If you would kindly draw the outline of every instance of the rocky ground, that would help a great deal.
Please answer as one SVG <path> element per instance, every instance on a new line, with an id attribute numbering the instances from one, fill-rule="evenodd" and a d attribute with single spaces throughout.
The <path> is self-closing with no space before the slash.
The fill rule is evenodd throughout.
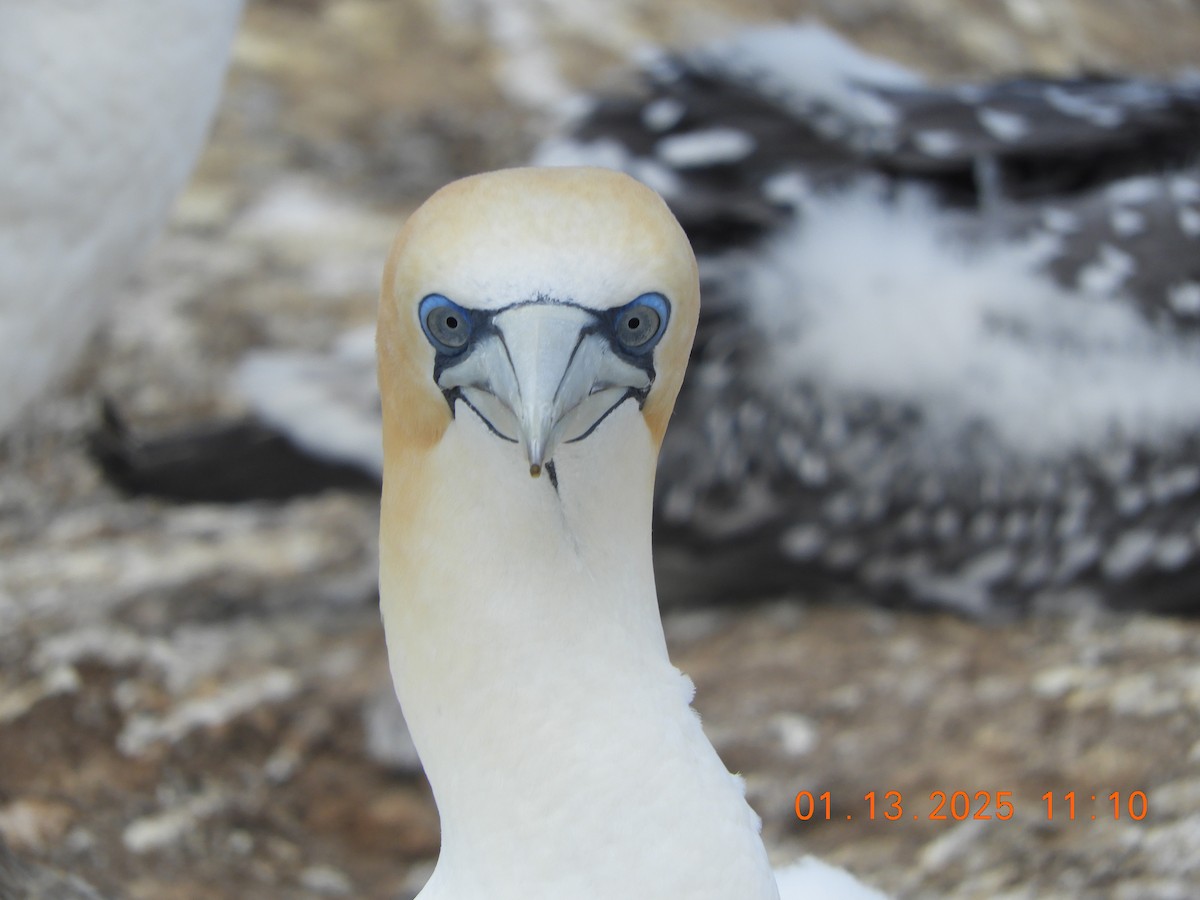
<path id="1" fill-rule="evenodd" d="M 437 853 L 437 815 L 397 722 L 374 602 L 375 498 L 335 493 L 282 504 L 183 507 L 121 497 L 104 484 L 83 449 L 101 397 L 110 397 L 143 428 L 237 409 L 225 382 L 230 364 L 253 346 L 325 347 L 344 327 L 370 321 L 382 255 L 397 223 L 429 191 L 458 174 L 520 161 L 551 118 L 551 106 L 580 86 L 619 83 L 626 54 L 645 41 L 693 42 L 730 28 L 729 3 L 490 3 L 482 1 L 266 0 L 251 4 L 214 142 L 175 218 L 73 382 L 40 407 L 0 449 L 0 835 L 25 856 L 80 875 L 114 898 L 399 898 L 415 892 Z M 671 613 L 666 624 L 675 660 L 698 684 L 697 706 L 728 765 L 744 774 L 776 859 L 817 851 L 900 897 L 1192 898 L 1200 881 L 1200 623 L 1086 611 L 996 626 L 866 607 L 850 598 L 781 597 L 744 607 Z M 815 0 L 807 4 L 760 1 L 737 5 L 739 20 L 813 13 L 869 46 L 940 77 L 1030 69 L 1169 71 L 1200 56 L 1200 7 L 1188 0 Z M 796 792 L 830 793 L 830 818 L 796 819 Z M 972 817 L 958 822 L 962 801 L 937 821 L 935 791 L 968 793 Z M 1012 818 L 996 819 L 999 792 L 1011 790 Z M 891 790 L 903 793 L 903 814 L 887 821 Z M 1075 820 L 1066 818 L 1066 792 L 1075 791 Z M 864 795 L 877 794 L 874 822 Z"/>

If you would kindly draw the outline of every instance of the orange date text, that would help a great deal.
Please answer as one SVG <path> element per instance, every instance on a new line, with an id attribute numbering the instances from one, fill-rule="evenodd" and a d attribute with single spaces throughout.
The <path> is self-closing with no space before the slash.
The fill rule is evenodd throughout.
<path id="1" fill-rule="evenodd" d="M 868 791 L 844 815 L 846 821 L 857 818 L 869 821 L 917 821 L 1011 820 L 1017 815 L 1017 802 L 1013 791 L 1005 790 L 937 790 L 911 798 L 896 789 L 881 792 Z M 1108 819 L 1141 821 L 1148 815 L 1149 807 L 1146 792 L 1139 790 L 1129 792 L 1115 791 L 1106 794 L 1046 791 L 1036 812 L 1046 821 L 1064 821 Z M 819 820 L 828 821 L 843 817 L 842 811 L 835 813 L 832 792 L 816 793 L 803 789 L 794 796 L 794 815 L 801 821 Z"/>

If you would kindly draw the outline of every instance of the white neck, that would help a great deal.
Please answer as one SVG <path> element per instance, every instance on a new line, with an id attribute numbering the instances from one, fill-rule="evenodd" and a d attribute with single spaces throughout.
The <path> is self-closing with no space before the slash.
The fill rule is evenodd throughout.
<path id="1" fill-rule="evenodd" d="M 432 468 L 453 493 L 387 498 L 396 485 L 386 483 L 381 552 L 381 600 L 394 680 L 442 816 L 442 857 L 422 900 L 486 898 L 691 898 L 777 898 L 775 883 L 740 783 L 725 770 L 690 707 L 691 685 L 668 661 L 655 594 L 649 545 L 654 454 L 648 430 L 629 402 L 584 441 L 556 452 L 558 492 L 547 477 L 531 479 L 518 447 L 497 453 L 497 440 L 465 409 L 432 452 Z M 389 502 L 419 506 L 406 527 L 390 525 Z"/>

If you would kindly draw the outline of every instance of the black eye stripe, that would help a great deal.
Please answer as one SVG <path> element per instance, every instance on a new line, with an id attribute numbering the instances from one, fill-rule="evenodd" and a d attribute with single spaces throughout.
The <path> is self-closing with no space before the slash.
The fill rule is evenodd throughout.
<path id="1" fill-rule="evenodd" d="M 651 352 L 665 332 L 670 316 L 670 303 L 661 293 L 648 292 L 621 307 L 605 310 L 598 310 L 573 302 L 543 296 L 490 310 L 471 309 L 458 304 L 441 294 L 430 294 L 423 298 L 418 307 L 420 325 L 427 339 L 437 352 L 434 376 L 436 381 L 445 369 L 457 365 L 469 352 L 471 346 L 486 335 L 497 333 L 494 318 L 510 310 L 536 304 L 568 306 L 585 312 L 594 318 L 594 323 L 584 326 L 582 334 L 604 333 L 615 353 L 653 375 Z"/>

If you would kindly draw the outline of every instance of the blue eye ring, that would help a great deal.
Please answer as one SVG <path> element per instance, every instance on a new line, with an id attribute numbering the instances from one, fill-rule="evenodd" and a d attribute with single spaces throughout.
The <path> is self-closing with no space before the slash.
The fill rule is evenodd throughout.
<path id="1" fill-rule="evenodd" d="M 616 341 L 621 350 L 632 355 L 644 355 L 653 350 L 665 332 L 670 316 L 670 304 L 664 296 L 654 291 L 640 295 L 629 303 L 612 311 L 610 321 Z"/>
<path id="2" fill-rule="evenodd" d="M 430 294 L 422 299 L 418 308 L 420 325 L 428 341 L 442 355 L 453 356 L 464 352 L 469 345 L 473 330 L 473 324 L 470 312 L 441 294 Z"/>

